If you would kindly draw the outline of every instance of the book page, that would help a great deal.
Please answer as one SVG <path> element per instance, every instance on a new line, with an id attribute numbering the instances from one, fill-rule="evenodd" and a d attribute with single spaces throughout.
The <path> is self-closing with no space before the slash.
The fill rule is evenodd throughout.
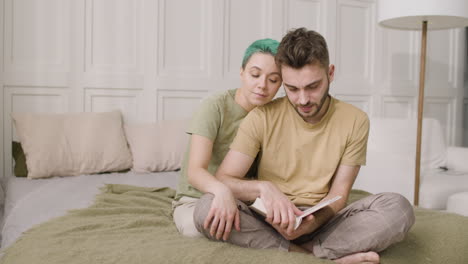
<path id="1" fill-rule="evenodd" d="M 314 206 L 307 209 L 303 211 L 304 213 L 300 216 L 296 217 L 295 229 L 297 229 L 301 223 L 303 218 L 321 209 L 326 206 L 327 206 L 336 201 L 342 198 L 341 196 L 335 196 L 334 198 L 324 201 L 322 201 Z"/>
<path id="2" fill-rule="evenodd" d="M 303 211 L 304 213 L 300 216 L 297 217 L 303 218 L 312 213 L 317 211 L 326 206 L 342 198 L 340 197 L 342 196 L 337 196 L 333 198 L 325 201 L 322 201 L 316 205 L 307 209 Z"/>

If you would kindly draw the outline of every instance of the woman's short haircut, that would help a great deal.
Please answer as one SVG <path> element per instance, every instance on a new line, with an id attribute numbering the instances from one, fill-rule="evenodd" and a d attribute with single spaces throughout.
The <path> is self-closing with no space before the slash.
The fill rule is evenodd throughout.
<path id="1" fill-rule="evenodd" d="M 278 51 L 275 60 L 279 68 L 283 65 L 293 68 L 298 69 L 310 64 L 318 64 L 328 72 L 329 60 L 329 55 L 326 42 L 322 35 L 312 30 L 308 30 L 305 28 L 298 28 L 290 31 L 284 36 L 278 48 Z"/>
<path id="2" fill-rule="evenodd" d="M 279 42 L 275 40 L 268 38 L 264 39 L 262 39 L 254 41 L 246 50 L 242 61 L 242 68 L 244 69 L 249 60 L 253 54 L 258 53 L 271 54 L 274 58 L 277 53 Z"/>

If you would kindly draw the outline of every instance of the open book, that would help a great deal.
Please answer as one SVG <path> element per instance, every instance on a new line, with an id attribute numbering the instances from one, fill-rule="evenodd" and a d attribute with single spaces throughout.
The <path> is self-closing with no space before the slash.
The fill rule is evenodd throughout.
<path id="1" fill-rule="evenodd" d="M 296 216 L 296 220 L 294 229 L 297 229 L 301 223 L 303 218 L 309 215 L 338 200 L 341 199 L 341 196 L 335 196 L 334 198 L 324 201 L 319 202 L 318 204 L 303 211 L 303 214 L 300 216 Z M 250 207 L 251 209 L 260 214 L 264 216 L 266 216 L 266 212 L 267 212 L 262 200 L 258 197 Z"/>

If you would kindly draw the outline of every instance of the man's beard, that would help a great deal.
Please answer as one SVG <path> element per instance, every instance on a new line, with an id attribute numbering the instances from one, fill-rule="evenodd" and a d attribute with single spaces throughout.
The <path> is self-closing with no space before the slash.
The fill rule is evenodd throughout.
<path id="1" fill-rule="evenodd" d="M 296 105 L 291 102 L 288 96 L 288 100 L 298 114 L 304 119 L 308 119 L 316 117 L 319 114 L 323 107 L 329 95 L 329 87 L 330 85 L 329 82 L 325 93 L 323 97 L 321 98 L 319 103 L 315 103 L 309 102 L 308 104 L 304 105 Z M 315 111 L 312 113 L 306 113 L 306 115 L 305 115 L 299 111 L 299 107 L 312 107 L 315 106 Z"/>

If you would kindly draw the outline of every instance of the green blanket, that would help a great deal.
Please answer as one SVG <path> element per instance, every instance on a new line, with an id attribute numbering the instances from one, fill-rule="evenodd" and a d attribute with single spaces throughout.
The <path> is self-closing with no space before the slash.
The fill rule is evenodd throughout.
<path id="1" fill-rule="evenodd" d="M 195 239 L 182 237 L 177 231 L 171 216 L 171 202 L 175 192 L 171 189 L 144 188 L 125 185 L 107 185 L 103 192 L 97 196 L 94 204 L 88 208 L 71 211 L 66 215 L 36 226 L 24 233 L 21 238 L 5 251 L 0 263 L 5 264 L 33 264 L 114 263 L 130 264 L 137 263 L 230 263 L 333 263 L 326 260 L 321 260 L 305 254 L 283 252 L 276 250 L 262 250 L 241 248 L 227 243 L 213 242 L 203 238 Z M 381 252 L 381 263 L 452 263 L 468 263 L 468 217 L 428 210 L 416 209 L 417 218 L 416 223 L 405 240 Z M 368 195 L 361 191 L 352 191 L 350 202 Z"/>

